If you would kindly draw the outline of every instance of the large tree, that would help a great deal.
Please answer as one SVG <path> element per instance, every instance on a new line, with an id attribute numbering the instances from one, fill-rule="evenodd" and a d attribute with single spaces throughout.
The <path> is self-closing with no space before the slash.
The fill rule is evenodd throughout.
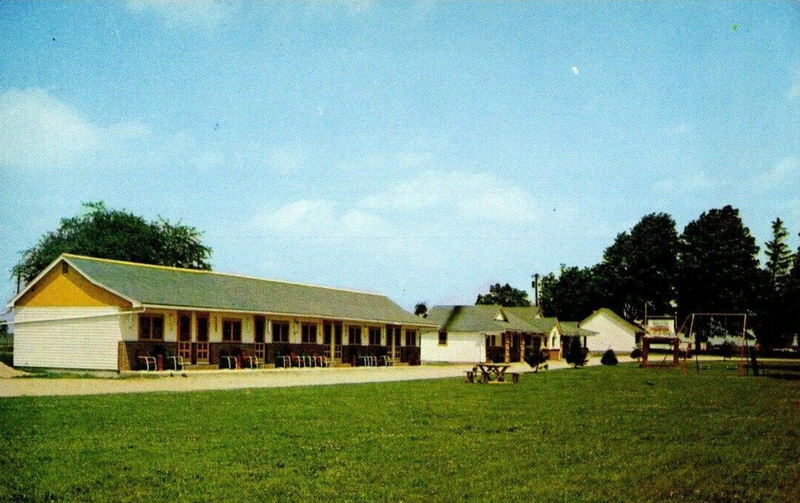
<path id="1" fill-rule="evenodd" d="M 498 305 L 510 307 L 530 306 L 530 301 L 526 291 L 513 288 L 509 284 L 501 285 L 498 283 L 491 286 L 488 293 L 484 295 L 479 294 L 475 303 L 477 305 Z"/>
<path id="2" fill-rule="evenodd" d="M 664 213 L 652 213 L 643 217 L 629 232 L 623 232 L 617 236 L 614 243 L 605 250 L 602 261 L 595 270 L 603 304 L 630 319 L 641 319 L 644 315 L 645 304 L 647 304 L 651 313 L 668 314 L 672 312 L 676 296 L 675 285 L 677 272 L 678 235 L 672 217 Z"/>
<path id="3" fill-rule="evenodd" d="M 558 276 L 552 273 L 545 275 L 540 282 L 541 289 L 540 302 L 544 314 L 548 316 L 555 316 L 563 320 L 582 320 L 599 306 L 599 296 L 596 279 L 596 268 L 590 268 L 568 267 L 562 264 Z"/>
<path id="4" fill-rule="evenodd" d="M 694 312 L 752 312 L 758 303 L 757 295 L 762 277 L 759 273 L 757 254 L 759 249 L 749 230 L 743 223 L 737 210 L 728 205 L 720 209 L 715 209 L 702 213 L 698 219 L 691 222 L 686 226 L 681 237 L 679 251 L 679 306 L 683 314 Z"/>
<path id="5" fill-rule="evenodd" d="M 13 269 L 12 274 L 28 282 L 62 253 L 70 253 L 151 264 L 209 270 L 211 249 L 201 243 L 201 233 L 196 228 L 160 219 L 154 222 L 148 222 L 143 218 L 124 211 L 108 209 L 103 202 L 83 203 L 85 211 L 80 215 L 62 219 L 59 228 L 42 236 L 35 246 L 23 252 L 21 260 Z"/>

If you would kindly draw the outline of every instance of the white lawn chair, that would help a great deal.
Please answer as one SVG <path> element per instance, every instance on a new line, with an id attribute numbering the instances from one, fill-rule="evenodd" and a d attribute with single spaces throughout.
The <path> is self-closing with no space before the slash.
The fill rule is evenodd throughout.
<path id="1" fill-rule="evenodd" d="M 168 359 L 172 360 L 173 364 L 173 370 L 178 371 L 183 371 L 184 369 L 184 360 L 182 356 L 169 356 Z"/>

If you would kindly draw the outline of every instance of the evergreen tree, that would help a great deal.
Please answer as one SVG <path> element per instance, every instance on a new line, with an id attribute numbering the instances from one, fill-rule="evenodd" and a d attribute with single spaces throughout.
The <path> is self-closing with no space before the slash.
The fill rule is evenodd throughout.
<path id="1" fill-rule="evenodd" d="M 766 266 L 773 288 L 777 291 L 781 291 L 785 286 L 789 278 L 789 274 L 792 268 L 793 255 L 786 241 L 788 234 L 783 222 L 780 218 L 776 218 L 772 223 L 772 239 L 765 244 L 765 252 L 767 259 Z"/>
<path id="2" fill-rule="evenodd" d="M 764 346 L 783 346 L 790 341 L 791 325 L 791 295 L 788 289 L 793 260 L 793 255 L 786 242 L 788 233 L 780 217 L 772 222 L 772 239 L 765 244 L 765 252 L 767 259 L 760 298 L 761 302 L 759 317 L 757 324 L 759 331 L 759 338 Z"/>

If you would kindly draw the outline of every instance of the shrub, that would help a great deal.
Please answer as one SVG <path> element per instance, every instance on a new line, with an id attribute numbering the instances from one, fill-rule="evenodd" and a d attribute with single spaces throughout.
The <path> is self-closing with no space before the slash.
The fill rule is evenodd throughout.
<path id="1" fill-rule="evenodd" d="M 605 366 L 618 365 L 618 359 L 612 349 L 608 349 L 603 355 L 601 359 L 601 364 Z"/>
<path id="2" fill-rule="evenodd" d="M 637 348 L 634 348 L 630 355 L 631 360 L 632 359 L 636 359 L 637 360 L 641 358 L 641 349 Z"/>
<path id="3" fill-rule="evenodd" d="M 729 341 L 725 341 L 720 347 L 720 352 L 724 359 L 729 359 L 736 354 L 736 347 Z"/>
<path id="4" fill-rule="evenodd" d="M 537 351 L 530 348 L 526 350 L 525 359 L 526 363 L 533 368 L 538 372 L 539 366 L 546 363 L 547 359 L 547 354 L 543 351 Z"/>
<path id="5" fill-rule="evenodd" d="M 587 357 L 588 351 L 581 345 L 579 341 L 574 341 L 570 346 L 568 353 L 567 351 L 566 359 L 567 363 L 571 364 L 575 366 L 575 368 L 582 366 L 587 362 Z"/>

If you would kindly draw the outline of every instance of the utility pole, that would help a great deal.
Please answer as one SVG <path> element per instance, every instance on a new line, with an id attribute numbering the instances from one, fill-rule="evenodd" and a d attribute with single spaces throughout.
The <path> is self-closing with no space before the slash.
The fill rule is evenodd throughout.
<path id="1" fill-rule="evenodd" d="M 538 284 L 540 275 L 538 273 L 534 273 L 536 274 L 532 275 L 533 280 L 532 282 L 532 286 L 534 290 L 534 305 L 537 306 L 539 305 L 538 290 Z"/>

